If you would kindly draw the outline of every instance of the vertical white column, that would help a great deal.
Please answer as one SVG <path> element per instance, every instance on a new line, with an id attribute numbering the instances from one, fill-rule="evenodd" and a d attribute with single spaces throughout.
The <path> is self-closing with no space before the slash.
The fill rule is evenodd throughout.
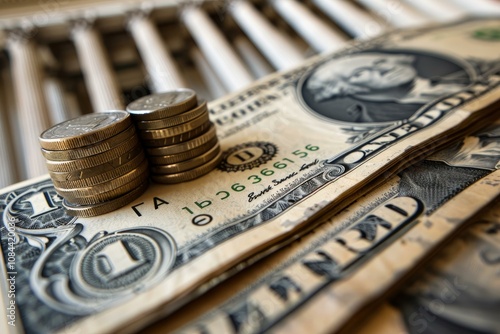
<path id="1" fill-rule="evenodd" d="M 376 18 L 349 1 L 343 0 L 312 0 L 315 5 L 319 8 L 344 30 L 349 34 L 355 38 L 362 39 L 366 39 L 374 37 L 386 31 L 389 27 L 386 23 Z"/>
<path id="2" fill-rule="evenodd" d="M 38 46 L 37 50 L 42 60 L 42 63 L 46 73 L 43 84 L 44 92 L 48 106 L 50 119 L 52 124 L 56 124 L 71 118 L 76 117 L 81 114 L 78 107 L 70 106 L 68 100 L 70 100 L 72 93 L 66 90 L 58 77 L 58 73 L 60 73 L 60 63 L 56 58 L 48 46 Z"/>
<path id="3" fill-rule="evenodd" d="M 238 24 L 247 35 L 262 53 L 276 69 L 281 70 L 287 69 L 299 65 L 305 58 L 295 45 L 279 31 L 249 3 L 245 1 L 237 0 L 230 3 L 229 8 L 230 12 Z"/>
<path id="4" fill-rule="evenodd" d="M 468 12 L 472 14 L 489 16 L 496 15 L 500 15 L 500 2 L 497 0 L 450 0 L 455 4 Z"/>
<path id="5" fill-rule="evenodd" d="M 357 0 L 363 5 L 395 27 L 400 28 L 416 27 L 425 25 L 434 22 L 423 14 L 408 6 L 400 0 L 395 1 L 393 0 Z"/>
<path id="6" fill-rule="evenodd" d="M 66 91 L 64 95 L 64 100 L 67 112 L 67 119 L 70 119 L 75 118 L 81 115 L 82 113 L 81 108 L 79 104 L 78 99 L 75 93 Z M 59 87 L 63 87 L 60 84 Z"/>
<path id="7" fill-rule="evenodd" d="M 335 31 L 315 15 L 303 4 L 296 0 L 272 0 L 271 2 L 276 10 L 308 43 L 315 50 L 320 53 L 338 50 L 338 49 L 342 47 L 347 40 L 347 38 L 340 33 Z"/>
<path id="8" fill-rule="evenodd" d="M 275 71 L 254 46 L 247 38 L 242 36 L 237 36 L 234 41 L 234 44 L 239 54 L 253 74 L 256 78 L 260 78 Z"/>
<path id="9" fill-rule="evenodd" d="M 194 63 L 196 68 L 200 74 L 203 79 L 208 90 L 214 99 L 215 99 L 224 95 L 228 92 L 224 87 L 218 76 L 214 71 L 202 53 L 197 48 L 193 48 L 190 52 L 191 57 Z"/>
<path id="10" fill-rule="evenodd" d="M 181 17 L 182 21 L 189 31 L 208 62 L 219 77 L 224 86 L 228 91 L 232 91 L 240 89 L 252 83 L 254 79 L 241 60 L 232 48 L 221 32 L 210 19 L 206 13 L 198 7 L 191 6 L 185 8 L 182 12 Z"/>
<path id="11" fill-rule="evenodd" d="M 58 78 L 54 77 L 47 77 L 44 81 L 44 90 L 47 101 L 49 108 L 50 117 L 52 124 L 56 124 L 64 121 L 71 118 L 77 117 L 80 113 L 78 109 L 71 109 L 67 100 L 68 95 L 64 90 L 62 84 Z"/>
<path id="12" fill-rule="evenodd" d="M 137 46 L 151 80 L 151 87 L 154 92 L 161 92 L 171 90 L 182 87 L 186 87 L 186 83 L 179 72 L 175 63 L 160 35 L 159 31 L 150 18 L 143 13 L 135 13 L 128 22 L 128 26 L 131 33 Z"/>
<path id="13" fill-rule="evenodd" d="M 403 0 L 407 3 L 430 17 L 434 20 L 440 22 L 447 22 L 457 20 L 461 18 L 466 16 L 467 12 L 455 5 L 450 3 L 445 0 L 438 1 L 434 0 Z"/>
<path id="14" fill-rule="evenodd" d="M 28 178 L 39 176 L 47 173 L 45 160 L 40 150 L 39 135 L 51 125 L 47 106 L 43 90 L 43 71 L 40 63 L 36 48 L 32 41 L 21 33 L 14 33 L 9 36 L 8 47 L 11 55 L 12 67 L 12 76 L 18 116 L 19 128 L 22 132 L 19 136 L 22 144 L 23 155 L 26 173 Z"/>
<path id="15" fill-rule="evenodd" d="M 5 126 L 9 134 L 10 140 L 10 151 L 13 155 L 13 159 L 15 159 L 16 173 L 17 178 L 16 181 L 26 179 L 27 177 L 22 139 L 22 127 L 19 121 L 19 114 L 17 110 L 15 88 L 13 84 L 12 73 L 12 62 L 8 62 L 8 66 L 0 67 L 0 80 L 6 84 L 2 85 L 0 88 L 0 93 L 2 97 L 4 112 L 7 117 L 3 119 L 8 122 Z"/>
<path id="16" fill-rule="evenodd" d="M 5 92 L 1 91 L 0 96 L 0 160 L 2 164 L 0 171 L 0 188 L 3 188 L 16 182 L 16 157 L 13 153 L 12 149 L 13 147 L 13 143 L 11 135 L 11 131 L 9 131 L 9 126 L 4 107 L 5 107 L 4 100 L 1 98 Z M 1 86 L 0 89 L 4 89 Z"/>
<path id="17" fill-rule="evenodd" d="M 81 21 L 76 23 L 72 31 L 72 35 L 85 79 L 86 86 L 90 96 L 94 112 L 102 112 L 108 110 L 124 109 L 124 105 L 120 89 L 100 36 L 90 23 L 85 21 Z"/>

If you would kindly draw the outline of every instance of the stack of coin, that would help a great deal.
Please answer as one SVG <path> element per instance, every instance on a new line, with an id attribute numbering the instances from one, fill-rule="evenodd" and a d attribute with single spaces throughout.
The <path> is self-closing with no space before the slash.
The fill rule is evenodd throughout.
<path id="1" fill-rule="evenodd" d="M 41 134 L 39 139 L 49 172 L 56 190 L 64 199 L 63 204 L 68 214 L 83 217 L 94 216 L 110 212 L 129 203 L 141 195 L 147 189 L 149 172 L 147 160 L 129 113 L 122 111 L 110 111 L 108 112 L 89 114 L 60 123 L 45 131 Z"/>
<path id="2" fill-rule="evenodd" d="M 146 96 L 131 103 L 127 106 L 127 111 L 131 113 L 133 118 L 150 164 L 151 176 L 152 180 L 159 183 L 178 183 L 194 179 L 208 173 L 216 167 L 220 161 L 222 154 L 214 126 L 209 120 L 208 110 L 206 101 L 198 101 L 195 92 L 189 89 L 177 89 L 177 90 Z"/>

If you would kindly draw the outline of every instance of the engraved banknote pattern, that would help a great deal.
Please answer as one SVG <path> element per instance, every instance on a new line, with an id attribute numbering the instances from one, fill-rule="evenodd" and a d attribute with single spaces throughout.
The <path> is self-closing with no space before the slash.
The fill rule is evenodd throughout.
<path id="1" fill-rule="evenodd" d="M 471 39 L 468 33 L 480 27 L 497 25 L 497 20 L 477 20 L 440 28 L 422 29 L 415 33 L 393 33 L 376 40 L 353 45 L 340 53 L 314 58 L 291 72 L 277 74 L 247 89 L 209 104 L 210 117 L 217 128 L 226 165 L 195 181 L 169 186 L 151 185 L 146 193 L 129 206 L 102 216 L 75 220 L 65 215 L 60 204 L 61 200 L 45 177 L 5 189 L 0 196 L 3 224 L 2 239 L 14 232 L 16 251 L 26 249 L 26 258 L 17 252 L 20 290 L 26 291 L 15 302 L 22 319 L 18 327 L 27 332 L 52 332 L 60 330 L 113 331 L 144 320 L 140 315 L 167 305 L 172 309 L 199 286 L 252 254 L 298 233 L 332 209 L 340 210 L 339 204 L 362 194 L 377 176 L 391 175 L 411 158 L 426 154 L 461 131 L 469 131 L 490 121 L 495 116 L 490 106 L 497 101 L 500 78 L 497 67 L 500 56 L 496 44 Z M 380 121 L 345 120 L 335 115 L 326 120 L 318 104 L 340 99 L 365 106 L 386 103 L 374 100 L 373 92 L 362 92 L 341 82 L 332 92 L 323 92 L 314 81 L 327 79 L 316 76 L 331 64 L 355 56 L 364 61 L 370 58 L 370 72 L 376 77 L 386 72 L 402 80 L 400 86 L 389 88 L 407 96 L 394 103 L 411 105 L 411 112 Z M 365 76 L 354 62 L 347 67 L 354 82 Z M 347 128 L 366 128 L 369 132 L 352 141 L 352 134 L 343 132 Z M 3 247 L 4 261 L 2 271 L 8 272 L 10 245 L 8 241 Z M 423 72 L 432 72 L 436 66 L 443 66 L 442 81 Z M 424 100 L 429 87 L 439 87 L 441 94 Z M 460 47 L 441 38 L 451 36 L 461 41 Z M 393 60 L 381 64 L 379 55 L 394 55 Z M 363 108 L 346 106 L 345 113 L 356 113 Z M 262 147 L 250 143 L 265 143 Z M 439 191 L 430 198 L 439 197 Z"/>
<path id="2" fill-rule="evenodd" d="M 311 303 L 319 303 L 314 298 L 327 293 L 335 300 L 335 284 L 344 280 L 394 240 L 405 230 L 439 212 L 440 207 L 492 172 L 497 170 L 500 159 L 500 126 L 496 125 L 476 133 L 408 168 L 361 200 L 347 208 L 350 213 L 340 214 L 328 221 L 309 236 L 241 273 L 212 294 L 197 301 L 199 310 L 204 309 L 205 313 L 195 310 L 190 324 L 182 328 L 179 332 L 216 333 L 256 333 L 274 329 L 282 323 L 295 317 L 295 312 Z M 450 305 L 448 311 L 443 311 L 445 304 L 437 309 L 436 300 L 442 281 L 439 276 L 433 278 L 436 272 L 451 270 L 449 266 L 438 269 L 444 264 L 437 259 L 434 269 L 428 272 L 429 280 L 420 279 L 393 302 L 399 309 L 408 329 L 414 334 L 424 331 L 457 329 L 446 321 L 453 320 L 468 329 L 495 329 L 488 311 L 482 313 L 487 319 L 480 325 L 466 317 L 463 312 L 455 310 L 456 304 Z M 467 295 L 452 297 L 461 305 L 466 305 L 473 294 L 486 311 L 495 301 L 495 265 L 497 261 L 497 249 L 486 244 L 479 251 L 480 262 L 489 267 L 491 275 L 481 281 L 485 287 L 475 283 Z M 456 258 L 454 274 L 457 278 L 471 284 L 477 274 L 465 269 L 468 264 Z M 495 236 L 498 232 L 498 222 L 475 228 Z M 168 324 L 168 319 L 154 327 L 172 330 L 177 325 Z M 249 286 L 240 286 L 241 276 L 252 277 L 253 281 Z M 222 304 L 217 304 L 212 297 L 219 292 L 227 300 Z M 373 319 L 373 325 L 364 327 L 367 332 L 375 330 L 379 320 Z M 454 258 L 457 246 L 449 246 L 448 258 Z M 328 331 L 330 327 L 315 327 L 319 332 Z M 494 293 L 484 299 L 485 290 Z M 315 323 L 326 323 L 320 316 Z M 489 220 L 496 216 L 491 214 L 484 219 Z M 381 333 L 391 327 L 380 327 Z M 402 329 L 394 325 L 391 330 Z M 468 253 L 464 250 L 461 257 Z M 370 284 L 377 284 L 375 279 Z M 194 320 L 196 314 L 199 318 Z"/>

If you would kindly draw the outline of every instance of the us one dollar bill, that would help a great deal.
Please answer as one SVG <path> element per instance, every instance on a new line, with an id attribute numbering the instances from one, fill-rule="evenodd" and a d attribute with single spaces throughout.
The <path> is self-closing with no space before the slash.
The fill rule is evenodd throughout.
<path id="1" fill-rule="evenodd" d="M 393 33 L 371 41 L 355 44 L 336 54 L 314 58 L 295 70 L 273 75 L 242 91 L 209 104 L 211 119 L 216 125 L 224 156 L 217 170 L 195 181 L 177 185 L 152 185 L 144 195 L 127 207 L 95 218 L 77 219 L 65 214 L 59 197 L 48 178 L 40 178 L 6 188 L 1 193 L 3 272 L 9 278 L 14 277 L 15 285 L 5 284 L 3 296 L 6 307 L 16 306 L 12 319 L 4 318 L 2 331 L 51 332 L 65 331 L 104 332 L 126 328 L 130 330 L 171 311 L 193 296 L 196 289 L 246 258 L 308 229 L 322 216 L 340 210 L 347 201 L 366 192 L 368 184 L 381 176 L 390 176 L 413 158 L 426 154 L 465 131 L 471 131 L 492 119 L 500 94 L 499 43 L 491 32 L 498 28 L 500 20 L 469 21 L 454 25 Z"/>
<path id="2" fill-rule="evenodd" d="M 481 217 L 466 231 L 439 253 L 417 277 L 412 283 L 388 303 L 382 305 L 361 328 L 356 329 L 356 333 L 444 333 L 496 333 L 500 332 L 500 321 L 498 314 L 500 299 L 500 205 L 497 204 Z"/>
<path id="3" fill-rule="evenodd" d="M 392 305 L 384 305 L 385 311 L 372 311 L 370 306 L 382 304 L 381 298 L 404 280 L 440 243 L 457 235 L 466 224 L 474 222 L 474 216 L 490 204 L 498 201 L 500 193 L 500 123 L 463 140 L 406 169 L 363 197 L 295 243 L 256 263 L 171 316 L 152 326 L 145 332 L 216 333 L 332 333 L 355 324 L 365 324 L 366 314 L 376 313 L 371 323 L 362 327 L 368 333 L 403 333 L 401 323 L 384 313 L 401 312 L 411 333 L 422 333 L 424 329 L 441 333 L 447 328 L 451 334 L 456 327 L 490 333 L 498 331 L 499 274 L 500 205 L 480 218 L 488 223 L 473 226 L 465 239 L 453 239 L 443 255 L 433 259 L 429 270 L 415 273 L 418 280 L 393 302 L 399 306 L 400 311 Z"/>

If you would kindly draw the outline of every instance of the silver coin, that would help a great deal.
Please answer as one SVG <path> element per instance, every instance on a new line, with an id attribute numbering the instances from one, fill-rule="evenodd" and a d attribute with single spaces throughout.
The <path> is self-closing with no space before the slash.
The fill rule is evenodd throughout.
<path id="1" fill-rule="evenodd" d="M 141 139 L 142 144 L 146 147 L 153 148 L 166 147 L 168 146 L 186 142 L 195 138 L 205 133 L 213 126 L 211 122 L 205 122 L 200 126 L 190 131 L 174 136 L 167 137 L 159 139 Z"/>
<path id="2" fill-rule="evenodd" d="M 147 153 L 152 156 L 164 156 L 178 154 L 188 151 L 192 150 L 207 143 L 215 138 L 217 140 L 216 130 L 214 125 L 211 122 L 208 131 L 188 141 L 181 142 L 174 144 L 166 144 L 159 147 L 146 147 Z"/>
<path id="3" fill-rule="evenodd" d="M 172 164 L 188 160 L 196 157 L 206 152 L 216 145 L 218 144 L 218 139 L 215 137 L 209 141 L 197 147 L 190 150 L 183 151 L 183 152 L 170 155 L 157 156 L 151 155 L 148 156 L 148 160 L 153 164 L 158 165 Z"/>
<path id="4" fill-rule="evenodd" d="M 125 141 L 129 138 L 136 136 L 136 131 L 134 125 L 131 125 L 125 130 L 114 136 L 94 144 L 74 149 L 62 150 L 48 150 L 42 149 L 42 153 L 47 160 L 59 161 L 74 160 L 88 157 L 94 155 L 102 153 L 110 150 L 119 145 Z"/>
<path id="5" fill-rule="evenodd" d="M 130 116 L 126 111 L 110 111 L 108 112 L 96 113 L 84 115 L 73 119 L 62 122 L 46 130 L 40 135 L 39 140 L 42 147 L 47 150 L 61 150 L 72 149 L 93 144 L 100 141 L 107 139 L 123 131 L 132 124 Z"/>
<path id="6" fill-rule="evenodd" d="M 75 170 L 80 170 L 94 167 L 105 164 L 129 152 L 133 148 L 143 149 L 137 136 L 133 136 L 112 149 L 101 153 L 80 159 L 59 161 L 46 160 L 46 165 L 48 170 L 54 172 L 71 172 Z"/>
<path id="7" fill-rule="evenodd" d="M 196 168 L 182 172 L 173 174 L 164 174 L 158 175 L 152 173 L 151 178 L 154 182 L 168 184 L 184 182 L 192 180 L 202 176 L 206 174 L 215 169 L 222 159 L 222 151 L 220 151 L 218 155 L 210 161 Z"/>
<path id="8" fill-rule="evenodd" d="M 137 145 L 132 148 L 124 154 L 112 160 L 103 163 L 94 167 L 86 168 L 85 169 L 79 168 L 72 168 L 68 171 L 51 171 L 49 168 L 49 173 L 52 179 L 64 181 L 82 180 L 83 179 L 99 175 L 115 169 L 117 169 L 126 164 L 140 155 L 144 158 L 145 155 L 141 146 Z"/>
<path id="9" fill-rule="evenodd" d="M 144 182 L 136 188 L 129 192 L 119 197 L 109 201 L 94 205 L 80 205 L 68 202 L 66 199 L 63 201 L 63 205 L 66 211 L 69 215 L 83 217 L 91 217 L 108 213 L 124 206 L 128 204 L 140 196 L 145 192 L 148 187 L 148 181 L 144 179 Z"/>
<path id="10" fill-rule="evenodd" d="M 193 120 L 204 114 L 208 114 L 208 110 L 206 101 L 200 101 L 197 107 L 190 110 L 174 116 L 165 118 L 161 118 L 156 120 L 150 121 L 137 121 L 136 124 L 137 128 L 141 130 L 156 130 L 175 126 L 192 121 Z"/>
<path id="11" fill-rule="evenodd" d="M 77 197 L 91 197 L 103 193 L 109 192 L 119 188 L 128 184 L 147 171 L 148 167 L 147 159 L 143 161 L 138 167 L 133 169 L 127 173 L 121 176 L 116 178 L 109 181 L 94 185 L 84 187 L 72 188 L 66 188 L 58 187 L 54 185 L 54 187 L 59 194 L 64 197 L 68 196 Z"/>
<path id="12" fill-rule="evenodd" d="M 176 163 L 161 165 L 155 165 L 151 166 L 152 173 L 158 175 L 179 173 L 191 170 L 209 162 L 213 159 L 220 154 L 221 149 L 219 144 L 217 144 L 206 152 L 201 155 L 191 159 L 184 161 Z"/>
<path id="13" fill-rule="evenodd" d="M 70 189 L 68 188 L 77 188 L 93 186 L 115 179 L 127 173 L 141 165 L 146 159 L 144 153 L 142 152 L 129 161 L 122 165 L 107 171 L 105 171 L 100 174 L 95 175 L 83 178 L 78 177 L 92 174 L 88 172 L 83 172 L 79 175 L 75 175 L 75 173 L 59 172 L 49 172 L 55 187 Z M 99 166 L 91 168 L 94 169 L 98 169 L 101 167 Z"/>
<path id="14" fill-rule="evenodd" d="M 154 120 L 161 118 L 173 116 L 189 110 L 197 105 L 196 93 L 192 90 L 183 88 L 172 91 L 145 96 L 134 101 L 127 106 L 126 110 L 137 120 Z"/>
<path id="15" fill-rule="evenodd" d="M 71 194 L 60 194 L 64 199 L 73 204 L 84 205 L 94 205 L 109 201 L 119 197 L 135 189 L 143 184 L 148 182 L 148 172 L 144 172 L 144 173 L 138 176 L 134 179 L 127 183 L 123 185 L 105 192 L 88 196 L 74 196 Z"/>
<path id="16" fill-rule="evenodd" d="M 150 130 L 141 130 L 137 132 L 142 139 L 146 140 L 161 139 L 173 137 L 189 132 L 205 124 L 209 124 L 210 122 L 208 113 L 206 113 L 189 122 L 184 123 L 174 126 L 160 129 Z"/>

